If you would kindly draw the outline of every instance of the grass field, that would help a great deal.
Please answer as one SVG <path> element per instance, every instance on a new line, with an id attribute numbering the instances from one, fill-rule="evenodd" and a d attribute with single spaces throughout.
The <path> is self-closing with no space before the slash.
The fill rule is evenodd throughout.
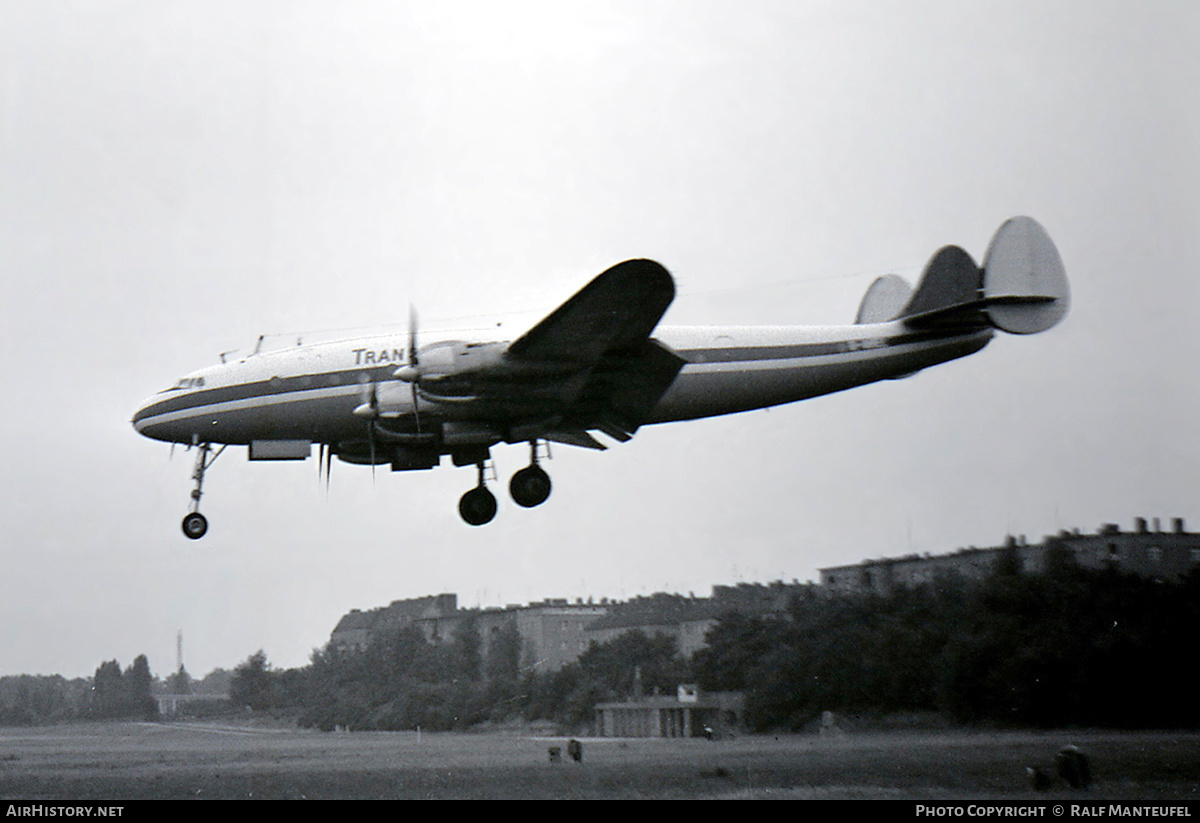
<path id="1" fill-rule="evenodd" d="M 1044 733 L 899 733 L 822 739 L 812 736 L 746 736 L 723 740 L 583 740 L 582 763 L 566 758 L 565 738 L 539 738 L 516 734 L 326 733 L 206 724 L 111 723 L 25 729 L 0 729 L 0 799 L 51 800 L 218 799 L 386 799 L 529 798 L 594 799 L 679 798 L 754 799 L 760 798 L 990 800 L 1069 798 L 1105 800 L 1200 800 L 1200 735 L 1189 733 L 1050 732 Z M 1061 783 L 1043 794 L 1031 790 L 1024 769 L 1041 765 L 1051 773 L 1055 753 L 1067 742 L 1080 746 L 1090 757 L 1094 781 L 1089 791 L 1076 793 Z M 550 763 L 549 747 L 562 746 L 562 762 Z"/>

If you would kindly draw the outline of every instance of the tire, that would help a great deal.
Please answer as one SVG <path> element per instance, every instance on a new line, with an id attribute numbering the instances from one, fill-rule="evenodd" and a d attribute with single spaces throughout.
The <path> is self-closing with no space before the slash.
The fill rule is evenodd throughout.
<path id="1" fill-rule="evenodd" d="M 514 474 L 510 482 L 510 493 L 514 502 L 523 507 L 531 508 L 544 503 L 551 493 L 551 481 L 547 473 L 537 465 L 531 465 Z"/>
<path id="2" fill-rule="evenodd" d="M 460 515 L 465 522 L 473 526 L 480 526 L 492 521 L 497 511 L 497 502 L 495 497 L 486 487 L 480 486 L 465 493 L 460 500 L 459 507 Z"/>
<path id="3" fill-rule="evenodd" d="M 206 518 L 198 512 L 190 513 L 184 517 L 181 526 L 184 535 L 190 539 L 197 540 L 201 538 L 206 534 L 208 527 Z"/>

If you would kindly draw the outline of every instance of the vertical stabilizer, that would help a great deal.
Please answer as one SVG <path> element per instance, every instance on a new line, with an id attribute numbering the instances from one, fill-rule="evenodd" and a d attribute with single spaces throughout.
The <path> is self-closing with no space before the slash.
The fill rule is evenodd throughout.
<path id="1" fill-rule="evenodd" d="M 927 264 L 915 292 L 902 313 L 910 323 L 956 321 L 972 314 L 977 315 L 982 281 L 981 271 L 967 252 L 958 246 L 949 245 L 939 250 Z"/>
<path id="2" fill-rule="evenodd" d="M 987 315 L 994 326 L 1010 333 L 1029 334 L 1044 331 L 1056 325 L 1067 313 L 1069 306 L 1069 287 L 1063 263 L 1055 245 L 1044 228 L 1036 221 L 1028 217 L 1014 217 L 1004 223 L 993 237 L 984 260 L 983 271 L 983 288 Z"/>
<path id="3" fill-rule="evenodd" d="M 898 275 L 890 274 L 877 278 L 868 289 L 860 304 L 855 321 L 856 324 L 880 323 L 892 320 L 900 316 L 913 294 L 913 289 L 906 280 Z"/>

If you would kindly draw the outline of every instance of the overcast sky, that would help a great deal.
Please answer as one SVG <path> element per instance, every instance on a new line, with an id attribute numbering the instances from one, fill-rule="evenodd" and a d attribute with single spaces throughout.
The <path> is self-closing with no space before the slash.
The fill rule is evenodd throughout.
<path id="1" fill-rule="evenodd" d="M 714 584 L 816 579 L 819 568 L 875 557 L 999 544 L 1006 536 L 1179 516 L 1200 531 L 1200 393 L 1195 359 L 1200 352 L 1200 8 L 1191 2 L 845 2 L 219 2 L 0 2 L 0 277 L 5 449 L 0 458 L 0 673 L 90 675 L 103 660 L 147 654 L 156 675 L 173 671 L 179 630 L 190 673 L 233 666 L 261 647 L 277 667 L 303 666 L 346 611 L 439 592 L 457 592 L 461 606 L 491 606 L 557 597 L 627 598 L 663 590 L 707 596 Z M 651 256 L 673 272 L 680 292 L 664 323 L 848 323 L 873 278 L 892 271 L 913 279 L 938 247 L 954 242 L 981 259 L 993 231 L 1012 214 L 1035 216 L 1056 240 L 1072 283 L 1072 312 L 1058 328 L 1034 337 L 999 336 L 983 353 L 914 376 L 763 412 L 649 428 L 604 454 L 554 446 L 552 499 L 536 510 L 519 510 L 503 491 L 528 448 L 495 448 L 500 514 L 476 530 L 458 520 L 457 497 L 474 483 L 473 468 L 390 474 L 337 463 L 328 493 L 314 463 L 252 464 L 231 448 L 206 476 L 207 538 L 191 543 L 178 530 L 191 487 L 192 454 L 137 436 L 128 420 L 142 399 L 262 333 L 406 322 L 410 302 L 432 326 L 498 319 L 518 333 L 614 262 Z"/>

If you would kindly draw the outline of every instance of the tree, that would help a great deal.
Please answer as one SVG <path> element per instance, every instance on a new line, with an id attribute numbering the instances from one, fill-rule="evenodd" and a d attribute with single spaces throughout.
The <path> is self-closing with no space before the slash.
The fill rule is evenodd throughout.
<path id="1" fill-rule="evenodd" d="M 490 643 L 487 648 L 486 675 L 489 680 L 516 681 L 519 677 L 522 640 L 515 621 L 510 621 L 493 631 Z"/>
<path id="2" fill-rule="evenodd" d="M 585 676 L 609 692 L 612 698 L 635 697 L 648 693 L 673 693 L 680 682 L 688 682 L 691 678 L 686 665 L 678 655 L 675 638 L 668 636 L 650 636 L 639 630 L 630 630 L 604 644 L 591 644 L 577 661 Z"/>
<path id="3" fill-rule="evenodd" d="M 243 705 L 256 711 L 271 707 L 274 703 L 272 676 L 272 671 L 264 651 L 260 649 L 235 668 L 229 687 L 230 700 L 237 705 Z"/>
<path id="4" fill-rule="evenodd" d="M 123 711 L 124 695 L 124 689 L 120 664 L 115 660 L 103 662 L 96 670 L 93 680 L 93 690 L 92 711 L 95 716 L 102 718 L 120 717 Z"/>
<path id="5" fill-rule="evenodd" d="M 193 680 L 182 665 L 178 671 L 168 677 L 166 681 L 166 690 L 169 694 L 182 695 L 191 694 L 193 687 Z"/>
<path id="6" fill-rule="evenodd" d="M 153 720 L 158 714 L 157 704 L 151 693 L 153 677 L 145 654 L 138 656 L 123 676 L 126 683 L 127 698 L 131 715 Z"/>
<path id="7" fill-rule="evenodd" d="M 96 671 L 93 682 L 92 714 L 97 717 L 114 719 L 136 717 L 150 719 L 157 717 L 157 705 L 151 693 L 153 679 L 146 656 L 140 654 L 131 666 L 123 672 L 117 660 L 105 661 Z"/>
<path id="8" fill-rule="evenodd" d="M 460 675 L 468 681 L 472 682 L 480 680 L 483 671 L 482 648 L 482 641 L 476 620 L 473 615 L 464 623 L 456 633 L 453 642 L 453 646 L 456 657 L 456 667 Z"/>

